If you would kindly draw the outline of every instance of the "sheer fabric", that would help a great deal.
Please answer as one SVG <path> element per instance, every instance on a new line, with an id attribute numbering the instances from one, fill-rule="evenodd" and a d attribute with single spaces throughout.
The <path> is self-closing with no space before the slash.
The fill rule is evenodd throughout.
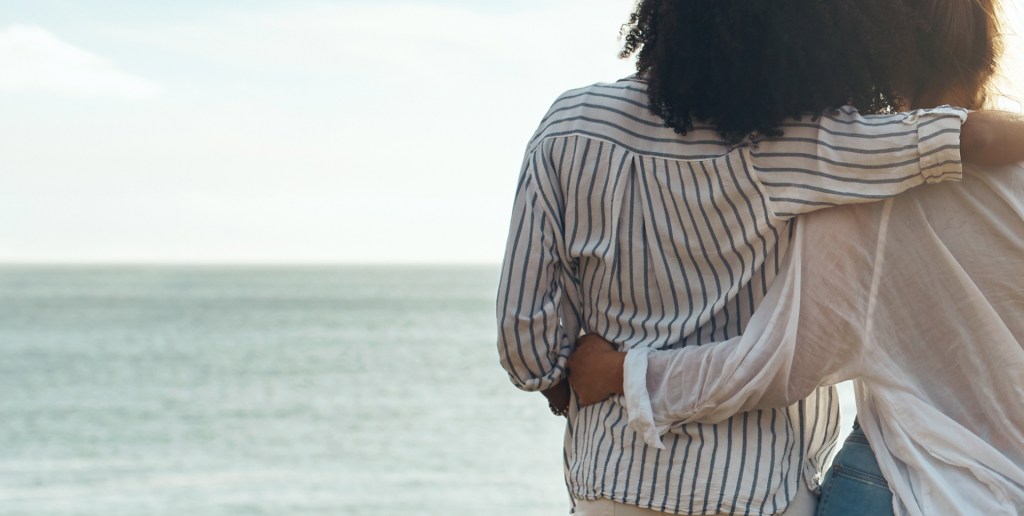
<path id="1" fill-rule="evenodd" d="M 818 387 L 854 378 L 859 419 L 893 491 L 896 514 L 1018 514 L 1024 510 L 1024 193 L 1024 168 L 1013 167 L 999 170 L 976 171 L 967 169 L 962 183 L 934 185 L 879 204 L 848 206 L 812 213 L 800 219 L 785 265 L 741 337 L 703 346 L 664 351 L 630 350 L 626 362 L 626 403 L 630 425 L 652 446 L 661 446 L 660 435 L 679 424 L 720 421 L 739 412 L 794 403 Z"/>

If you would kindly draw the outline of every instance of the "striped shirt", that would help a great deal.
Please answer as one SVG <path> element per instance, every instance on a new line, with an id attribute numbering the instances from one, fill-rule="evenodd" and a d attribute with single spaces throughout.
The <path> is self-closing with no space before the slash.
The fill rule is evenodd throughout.
<path id="1" fill-rule="evenodd" d="M 499 359 L 515 385 L 525 390 L 544 390 L 565 378 L 565 362 L 581 332 L 599 334 L 622 350 L 638 348 L 668 349 L 725 340 L 741 333 L 778 271 L 789 241 L 791 217 L 824 207 L 889 198 L 922 183 L 960 179 L 959 129 L 966 112 L 951 107 L 886 116 L 863 116 L 848 107 L 814 121 L 796 119 L 783 125 L 784 136 L 730 147 L 710 126 L 699 126 L 680 136 L 649 112 L 644 82 L 630 78 L 611 84 L 600 84 L 564 93 L 552 106 L 529 144 L 519 179 L 497 301 Z M 583 408 L 571 403 L 564 445 L 565 475 L 571 495 L 579 500 L 602 498 L 676 514 L 772 514 L 786 509 L 802 478 L 812 484 L 835 445 L 839 414 L 835 389 L 826 387 L 788 408 L 742 413 L 718 424 L 677 424 L 663 437 L 664 449 L 650 447 L 629 427 L 621 396 Z"/>

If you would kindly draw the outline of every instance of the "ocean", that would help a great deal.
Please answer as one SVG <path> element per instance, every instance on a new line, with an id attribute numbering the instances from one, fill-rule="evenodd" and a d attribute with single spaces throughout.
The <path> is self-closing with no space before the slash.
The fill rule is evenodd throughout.
<path id="1" fill-rule="evenodd" d="M 515 390 L 497 361 L 493 310 L 498 271 L 496 267 L 356 267 L 0 266 L 0 515 L 176 515 L 566 515 L 568 504 L 561 466 L 562 420 L 549 414 L 542 395 Z"/>
<path id="2" fill-rule="evenodd" d="M 568 503 L 561 471 L 562 423 L 549 413 L 541 395 L 517 391 L 498 364 L 493 317 L 498 268 L 205 267 L 5 267 L 0 276 L 0 515 L 255 515 L 564 514 Z"/>

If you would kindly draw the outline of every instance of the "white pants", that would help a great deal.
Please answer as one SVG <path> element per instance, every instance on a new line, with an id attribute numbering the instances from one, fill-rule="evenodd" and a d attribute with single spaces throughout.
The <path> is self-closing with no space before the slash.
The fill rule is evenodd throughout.
<path id="1" fill-rule="evenodd" d="M 603 498 L 595 501 L 583 500 L 576 500 L 575 516 L 663 516 L 667 513 L 616 502 Z M 789 506 L 782 514 L 786 516 L 814 516 L 817 504 L 817 495 L 812 493 L 802 481 L 797 494 Z"/>

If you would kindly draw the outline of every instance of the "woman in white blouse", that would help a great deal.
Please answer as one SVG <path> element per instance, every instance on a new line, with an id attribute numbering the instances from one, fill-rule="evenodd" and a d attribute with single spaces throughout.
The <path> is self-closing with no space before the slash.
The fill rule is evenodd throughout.
<path id="1" fill-rule="evenodd" d="M 585 336 L 569 364 L 572 384 L 583 405 L 612 395 L 623 394 L 631 426 L 652 446 L 661 447 L 661 435 L 676 425 L 698 421 L 717 422 L 745 410 L 790 405 L 820 386 L 854 379 L 859 420 L 892 492 L 896 514 L 1018 514 L 1024 512 L 1024 169 L 1019 165 L 998 169 L 966 168 L 961 184 L 934 185 L 882 203 L 834 208 L 801 217 L 783 270 L 741 336 L 726 342 L 661 351 L 639 349 L 620 354 L 598 336 Z M 971 60 L 969 41 L 963 43 L 963 56 L 941 56 L 961 60 L 962 77 L 921 77 L 932 89 L 917 96 L 915 105 L 946 103 L 977 106 L 991 67 Z M 977 3 L 964 1 L 934 4 L 969 6 L 978 24 L 988 19 Z M 951 38 L 971 33 L 949 29 Z"/>

